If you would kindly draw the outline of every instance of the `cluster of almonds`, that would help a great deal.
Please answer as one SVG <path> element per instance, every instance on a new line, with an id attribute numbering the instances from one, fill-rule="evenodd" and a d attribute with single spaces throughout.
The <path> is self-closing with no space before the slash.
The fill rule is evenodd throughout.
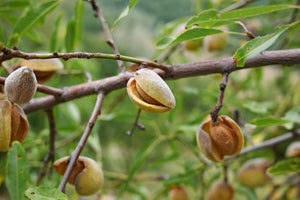
<path id="1" fill-rule="evenodd" d="M 13 141 L 23 142 L 27 135 L 29 130 L 29 126 L 28 121 L 24 112 L 18 104 L 22 104 L 27 102 L 31 100 L 36 91 L 37 87 L 37 81 L 32 69 L 28 67 L 21 67 L 13 72 L 6 78 L 5 83 L 4 89 L 5 95 L 5 99 L 1 99 L 0 102 L 0 151 L 4 152 L 8 150 L 11 145 Z"/>
<path id="2" fill-rule="evenodd" d="M 232 119 L 227 116 L 219 116 L 217 121 L 213 122 L 209 116 L 203 123 L 201 123 L 196 135 L 199 148 L 207 158 L 215 162 L 222 162 L 225 155 L 233 155 L 237 154 L 241 151 L 244 142 L 242 133 L 239 127 Z M 127 91 L 130 98 L 137 106 L 146 111 L 156 113 L 168 111 L 175 107 L 175 99 L 170 89 L 163 79 L 150 69 L 143 68 L 137 71 L 133 77 L 127 82 Z"/>
<path id="3" fill-rule="evenodd" d="M 19 105 L 29 102 L 32 98 L 36 91 L 37 87 L 37 83 L 42 83 L 48 80 L 56 71 L 61 70 L 63 66 L 62 62 L 58 59 L 34 59 L 30 60 L 20 59 L 17 64 L 18 68 L 9 75 L 6 79 L 4 85 L 4 95 L 1 95 L 0 102 L 0 151 L 4 152 L 8 150 L 11 145 L 13 141 L 23 142 L 27 135 L 29 130 L 29 126 L 28 121 L 24 112 Z"/>

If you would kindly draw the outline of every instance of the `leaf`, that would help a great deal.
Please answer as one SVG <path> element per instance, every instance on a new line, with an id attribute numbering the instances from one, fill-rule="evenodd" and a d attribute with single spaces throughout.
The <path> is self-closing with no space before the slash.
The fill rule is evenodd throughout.
<path id="1" fill-rule="evenodd" d="M 257 198 L 256 194 L 255 194 L 254 190 L 252 190 L 248 188 L 244 187 L 240 185 L 239 185 L 235 188 L 237 193 L 244 194 L 247 198 L 247 200 L 256 200 Z"/>
<path id="2" fill-rule="evenodd" d="M 263 37 L 257 37 L 253 39 L 246 43 L 236 51 L 233 57 L 236 61 L 237 68 L 238 67 L 243 67 L 247 59 L 256 55 L 260 53 L 270 47 L 278 38 L 278 37 L 290 27 L 290 25 L 284 25 L 279 28 L 273 33 L 265 36 Z"/>
<path id="3" fill-rule="evenodd" d="M 36 7 L 30 7 L 32 8 L 27 7 L 23 13 L 23 15 L 18 21 L 15 26 L 11 35 L 15 35 L 18 34 L 18 38 L 14 38 L 14 40 L 13 41 L 10 37 L 9 43 L 10 45 L 15 44 L 18 42 L 19 37 L 23 36 L 27 31 L 34 27 L 35 24 L 53 10 L 57 5 L 58 7 L 59 1 L 57 0 L 51 0 L 46 2 L 45 2 Z M 15 43 L 12 42 L 14 41 Z"/>
<path id="4" fill-rule="evenodd" d="M 56 188 L 54 188 L 46 186 L 36 186 L 38 187 L 33 187 L 26 190 L 25 194 L 29 199 L 34 200 L 66 200 L 68 199 L 67 195 L 63 193 L 59 190 Z"/>
<path id="5" fill-rule="evenodd" d="M 56 48 L 58 48 L 57 46 L 58 40 L 58 31 L 60 26 L 61 18 L 62 20 L 62 15 L 59 15 L 56 19 L 54 23 L 54 30 L 51 36 L 50 41 L 50 50 L 51 52 L 59 50 Z"/>
<path id="6" fill-rule="evenodd" d="M 251 111 L 252 112 L 260 114 L 266 114 L 269 110 L 275 106 L 274 102 L 263 102 L 251 101 L 247 101 L 243 103 L 243 107 L 244 107 Z"/>
<path id="7" fill-rule="evenodd" d="M 222 13 L 221 16 L 222 19 L 237 19 L 255 16 L 269 13 L 286 9 L 295 8 L 295 6 L 293 5 L 283 4 L 280 4 L 276 5 L 261 6 L 246 8 L 233 10 L 228 12 Z"/>
<path id="8" fill-rule="evenodd" d="M 289 158 L 282 160 L 278 162 L 273 166 L 268 169 L 268 172 L 274 175 L 283 174 L 287 173 L 300 171 L 300 159 L 296 157 L 294 158 Z"/>
<path id="9" fill-rule="evenodd" d="M 134 174 L 135 174 L 142 164 L 147 158 L 147 157 L 160 142 L 162 140 L 157 139 L 153 141 L 151 141 L 145 145 L 143 149 L 141 149 L 137 155 L 136 155 L 132 165 L 128 176 L 125 182 L 123 183 L 119 193 L 118 195 L 119 199 L 122 195 L 127 189 L 129 184 L 133 178 Z"/>
<path id="10" fill-rule="evenodd" d="M 0 3 L 0 12 L 10 12 L 18 10 L 30 5 L 28 0 L 12 0 L 8 1 Z"/>
<path id="11" fill-rule="evenodd" d="M 184 180 L 190 179 L 190 178 L 195 176 L 208 167 L 204 165 L 199 167 L 198 167 L 195 169 L 186 170 L 184 173 L 180 173 L 180 174 L 173 175 L 169 178 L 163 181 L 163 184 L 167 186 L 169 185 L 176 184 L 174 185 L 184 182 Z"/>
<path id="12" fill-rule="evenodd" d="M 13 147 L 9 149 L 8 154 L 7 160 L 8 166 L 7 171 L 6 184 L 11 197 L 12 197 L 12 200 L 23 200 L 25 190 L 29 183 L 29 171 L 25 151 L 22 146 L 19 142 L 13 142 L 12 146 Z"/>
<path id="13" fill-rule="evenodd" d="M 181 34 L 176 38 L 168 37 L 164 38 L 157 42 L 156 46 L 159 48 L 164 48 L 172 44 L 173 44 L 189 40 L 199 39 L 206 36 L 223 32 L 222 30 L 214 29 L 198 28 L 195 28 L 187 30 Z"/>
<path id="14" fill-rule="evenodd" d="M 75 31 L 74 46 L 76 46 L 77 42 L 79 42 L 81 40 L 82 32 L 82 19 L 84 11 L 84 4 L 83 0 L 77 0 L 75 7 L 75 11 L 74 9 L 75 15 Z"/>
<path id="15" fill-rule="evenodd" d="M 195 16 L 188 20 L 188 21 L 186 25 L 189 29 L 192 25 L 196 24 L 201 27 L 207 27 L 205 28 L 221 26 L 232 23 L 236 20 L 241 18 L 245 18 L 269 13 L 286 9 L 294 8 L 296 6 L 292 5 L 284 4 L 278 4 L 280 5 L 262 6 L 239 9 L 223 13 L 219 12 L 218 10 L 212 9 L 206 10 L 202 12 L 197 16 Z"/>
<path id="16" fill-rule="evenodd" d="M 251 121 L 252 124 L 256 125 L 256 127 L 275 126 L 277 126 L 282 125 L 288 122 L 289 121 L 279 118 L 269 117 L 265 117 L 263 118 L 258 118 Z"/>
<path id="17" fill-rule="evenodd" d="M 112 31 L 120 21 L 127 16 L 132 8 L 137 4 L 139 0 L 131 0 L 126 8 L 123 10 L 118 18 L 114 23 L 111 29 Z"/>
<path id="18" fill-rule="evenodd" d="M 6 173 L 7 159 L 7 152 L 0 152 L 0 176 Z"/>
<path id="19" fill-rule="evenodd" d="M 289 129 L 293 128 L 294 123 L 298 123 L 299 125 L 300 121 L 300 105 L 298 106 L 296 106 L 289 110 L 282 119 L 289 121 L 285 126 L 288 130 Z"/>
<path id="20" fill-rule="evenodd" d="M 67 52 L 71 52 L 73 50 L 75 38 L 75 22 L 74 20 L 70 20 L 68 23 L 67 27 L 67 31 L 65 37 L 65 44 L 66 50 Z"/>

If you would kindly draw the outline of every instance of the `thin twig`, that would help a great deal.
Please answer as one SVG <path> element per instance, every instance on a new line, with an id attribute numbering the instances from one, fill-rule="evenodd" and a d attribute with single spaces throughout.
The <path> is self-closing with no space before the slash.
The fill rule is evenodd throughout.
<path id="1" fill-rule="evenodd" d="M 45 94 L 56 96 L 60 96 L 63 92 L 63 90 L 61 89 L 59 89 L 43 85 L 39 84 L 38 83 L 37 90 L 37 91 Z M 0 84 L 4 84 L 5 83 L 5 79 L 7 78 L 1 77 L 0 78 Z"/>
<path id="2" fill-rule="evenodd" d="M 9 60 L 13 58 L 36 59 L 63 58 L 61 59 L 67 60 L 72 58 L 85 59 L 89 59 L 93 58 L 104 59 L 121 60 L 135 63 L 140 64 L 151 67 L 158 68 L 159 68 L 165 71 L 169 71 L 171 70 L 170 66 L 168 66 L 155 62 L 142 59 L 135 58 L 118 54 L 93 53 L 83 52 L 60 53 L 56 52 L 50 53 L 26 53 L 19 50 L 10 49 L 6 47 L 3 43 L 0 43 L 0 51 L 2 52 L 0 55 L 0 64 L 4 61 Z"/>
<path id="3" fill-rule="evenodd" d="M 139 123 L 138 122 L 140 115 L 140 114 L 142 110 L 139 108 L 137 113 L 136 116 L 134 123 L 130 131 L 127 131 L 127 135 L 130 135 L 128 136 L 132 135 L 136 127 L 137 127 L 141 130 L 146 130 L 144 126 L 145 125 L 143 125 Z"/>
<path id="4" fill-rule="evenodd" d="M 238 154 L 234 156 L 229 156 L 228 155 L 227 160 L 230 161 L 236 158 L 246 154 L 260 149 L 267 148 L 271 148 L 283 142 L 285 142 L 297 138 L 295 137 L 300 137 L 300 130 L 296 130 L 293 132 L 289 132 L 285 134 L 268 140 L 264 142 L 257 145 L 252 146 L 244 149 Z"/>
<path id="5" fill-rule="evenodd" d="M 48 119 L 50 131 L 49 144 L 49 149 L 47 154 L 45 158 L 44 157 L 44 162 L 42 167 L 40 170 L 39 175 L 37 180 L 36 185 L 40 185 L 39 184 L 44 176 L 45 176 L 49 161 L 50 163 L 51 161 L 51 165 L 49 169 L 52 170 L 52 166 L 54 162 L 55 144 L 55 136 L 57 133 L 57 131 L 55 125 L 55 120 L 53 112 L 53 108 L 49 109 L 46 110 L 46 111 Z"/>
<path id="6" fill-rule="evenodd" d="M 111 35 L 111 33 L 107 23 L 104 17 L 100 8 L 96 3 L 95 0 L 88 0 L 88 2 L 90 2 L 95 13 L 95 16 L 98 17 L 101 22 L 104 32 L 106 36 L 106 40 L 107 44 L 111 47 L 114 53 L 114 54 L 119 55 L 119 52 L 117 48 Z M 117 60 L 117 63 L 122 73 L 123 72 L 125 71 L 123 61 L 121 60 Z"/>
<path id="7" fill-rule="evenodd" d="M 217 104 L 213 110 L 212 110 L 210 114 L 211 114 L 212 122 L 217 122 L 218 120 L 218 114 L 221 108 L 223 103 L 224 95 L 228 80 L 229 73 L 225 72 L 222 77 L 222 82 L 220 84 L 220 91 L 218 100 Z"/>
<path id="8" fill-rule="evenodd" d="M 78 144 L 75 149 L 70 156 L 69 161 L 69 163 L 65 173 L 62 179 L 58 188 L 60 191 L 64 192 L 67 181 L 72 171 L 76 164 L 78 158 L 83 149 L 92 130 L 99 114 L 100 114 L 102 106 L 103 101 L 105 96 L 104 92 L 101 91 L 97 96 L 96 105 L 95 103 L 94 109 L 91 116 L 89 121 L 83 134 Z"/>
<path id="9" fill-rule="evenodd" d="M 245 32 L 248 38 L 249 37 L 250 39 L 254 39 L 255 37 L 255 35 L 250 31 L 249 31 L 244 23 L 240 21 L 236 21 L 234 22 L 240 25 L 241 25 Z"/>

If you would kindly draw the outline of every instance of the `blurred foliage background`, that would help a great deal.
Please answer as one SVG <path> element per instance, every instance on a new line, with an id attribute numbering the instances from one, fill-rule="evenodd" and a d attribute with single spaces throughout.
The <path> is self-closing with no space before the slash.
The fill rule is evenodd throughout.
<path id="1" fill-rule="evenodd" d="M 130 137 L 125 133 L 131 129 L 138 109 L 129 99 L 125 89 L 114 91 L 105 97 L 103 108 L 82 155 L 93 158 L 102 165 L 105 177 L 105 184 L 101 194 L 123 195 L 120 199 L 168 199 L 168 190 L 170 185 L 183 184 L 187 190 L 191 199 L 198 199 L 204 197 L 212 182 L 223 177 L 222 164 L 216 164 L 206 169 L 200 158 L 205 160 L 197 146 L 195 134 L 198 126 L 214 107 L 218 99 L 221 76 L 217 74 L 208 76 L 194 77 L 167 81 L 176 99 L 176 108 L 169 112 L 161 114 L 142 113 L 139 122 L 146 127 L 145 131 L 136 129 Z M 300 101 L 299 65 L 290 67 L 286 66 L 274 66 L 236 71 L 230 75 L 221 114 L 233 117 L 233 112 L 237 110 L 246 125 L 241 127 L 250 134 L 255 144 L 259 143 L 289 131 L 286 126 L 272 126 L 254 127 L 253 120 L 264 117 L 282 118 L 291 109 L 299 105 Z M 115 42 L 121 54 L 151 60 L 157 59 L 165 51 L 156 49 L 155 44 L 162 36 L 170 34 L 167 28 L 174 26 L 205 9 L 214 8 L 221 10 L 236 2 L 231 0 L 163 0 L 140 0 L 127 17 L 119 23 L 112 33 Z M 63 0 L 55 10 L 45 17 L 38 25 L 23 36 L 17 46 L 21 50 L 27 52 L 55 51 L 66 52 L 66 43 L 68 36 L 68 22 L 74 18 L 75 1 Z M 58 105 L 54 108 L 57 130 L 55 159 L 69 155 L 75 148 L 92 112 L 96 97 L 90 96 Z M 59 88 L 86 82 L 86 78 L 83 72 L 87 71 L 91 73 L 94 80 L 118 74 L 117 61 L 96 59 L 71 59 L 63 62 L 65 66 L 64 71 L 55 75 L 46 85 Z M 31 184 L 35 183 L 44 158 L 48 150 L 49 130 L 46 112 L 41 110 L 28 115 L 30 126 L 30 132 L 23 145 L 26 150 L 29 163 Z M 90 4 L 85 1 L 82 23 L 82 38 L 75 46 L 74 51 L 113 53 L 105 41 L 105 37 L 99 20 L 94 17 Z M 224 50 L 209 52 L 201 45 L 196 51 L 187 51 L 181 44 L 164 63 L 177 64 L 232 56 L 236 50 L 247 38 L 243 36 L 229 35 L 229 42 Z M 250 153 L 235 160 L 229 167 L 229 181 L 235 189 L 235 199 L 265 199 L 272 187 L 272 182 L 255 190 L 250 190 L 238 184 L 235 178 L 236 171 L 243 162 L 253 157 L 266 157 L 271 161 L 275 159 L 274 152 L 268 148 Z M 256 36 L 273 33 L 275 27 L 289 22 L 292 12 L 288 9 L 279 12 L 248 18 L 243 21 Z M 44 1 L 24 0 L 24 7 L 20 6 L 7 11 L 0 10 L 1 42 L 7 43 L 16 21 L 26 6 L 34 6 Z M 110 27 L 129 1 L 121 0 L 102 0 L 97 1 Z M 280 38 L 272 48 L 286 49 L 300 47 L 299 28 L 298 26 Z M 53 171 L 50 175 L 44 178 L 40 184 L 57 187 L 62 178 Z M 258 0 L 247 6 L 257 6 L 297 2 L 289 0 Z M 277 149 L 276 159 L 283 159 L 288 143 L 282 143 Z M 0 189 L 0 196 L 9 199 L 4 183 Z M 227 26 L 230 31 L 243 32 L 242 28 L 237 25 Z M 72 200 L 78 198 L 69 184 L 67 190 Z M 56 29 L 57 37 L 55 41 L 50 40 Z M 284 176 L 276 176 L 275 182 L 282 180 Z M 1 76 L 7 76 L 5 70 L 1 68 Z M 245 148 L 250 145 L 246 139 Z M 202 170 L 205 170 L 204 176 L 200 176 Z M 36 97 L 44 95 L 37 92 Z M 96 195 L 89 199 L 97 199 Z M 300 126 L 296 123 L 293 128 Z"/>

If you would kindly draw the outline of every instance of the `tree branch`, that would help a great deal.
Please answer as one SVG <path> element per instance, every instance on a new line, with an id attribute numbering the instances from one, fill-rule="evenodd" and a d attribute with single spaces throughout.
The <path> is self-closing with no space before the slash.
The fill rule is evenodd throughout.
<path id="1" fill-rule="evenodd" d="M 67 60 L 72 58 L 87 59 L 95 58 L 100 59 L 104 59 L 121 60 L 135 63 L 151 67 L 159 68 L 165 71 L 171 70 L 169 69 L 171 68 L 167 66 L 160 63 L 136 58 L 131 57 L 117 54 L 94 53 L 81 52 L 61 53 L 56 52 L 50 53 L 29 53 L 23 52 L 17 49 L 10 49 L 6 47 L 3 43 L 0 43 L 0 51 L 2 52 L 0 55 L 0 64 L 4 61 L 9 60 L 13 58 L 34 59 L 39 59 L 60 58 Z"/>
<path id="2" fill-rule="evenodd" d="M 300 130 L 295 130 L 297 131 L 287 133 L 285 134 L 271 139 L 257 145 L 252 146 L 247 148 L 245 148 L 238 154 L 234 156 L 229 156 L 227 157 L 227 161 L 229 161 L 234 159 L 238 157 L 246 154 L 260 149 L 273 147 L 280 143 L 294 139 L 297 137 L 300 137 Z"/>
<path id="3" fill-rule="evenodd" d="M 89 121 L 83 134 L 76 148 L 75 149 L 72 153 L 69 159 L 69 163 L 62 180 L 58 188 L 60 191 L 64 192 L 67 181 L 72 171 L 76 164 L 78 158 L 85 145 L 90 134 L 92 130 L 97 118 L 100 113 L 105 94 L 103 93 L 105 92 L 100 91 L 98 94 L 95 106 Z"/>
<path id="4" fill-rule="evenodd" d="M 300 64 L 300 49 L 291 49 L 289 50 L 266 51 L 247 60 L 244 67 L 236 67 L 232 57 L 230 57 L 214 60 L 203 61 L 178 65 L 167 65 L 167 67 L 172 69 L 169 71 L 164 71 L 157 69 L 154 70 L 165 79 L 178 79 L 187 77 L 205 75 L 217 73 L 229 73 L 238 70 L 267 66 L 268 65 L 289 65 Z M 25 112 L 28 113 L 42 109 L 46 109 L 58 104 L 92 94 L 96 94 L 100 91 L 105 91 L 106 94 L 114 90 L 126 87 L 127 81 L 135 74 L 131 72 L 126 72 L 120 74 L 91 82 L 81 84 L 69 87 L 64 87 L 62 94 L 55 97 L 51 95 L 33 99 L 28 103 L 22 106 Z"/>

